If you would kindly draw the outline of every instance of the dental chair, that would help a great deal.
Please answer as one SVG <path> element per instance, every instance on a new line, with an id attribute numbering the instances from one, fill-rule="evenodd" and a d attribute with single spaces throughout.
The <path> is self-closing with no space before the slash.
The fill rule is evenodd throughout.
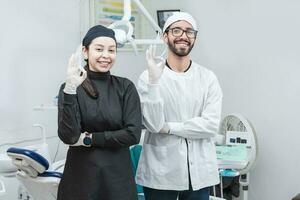
<path id="1" fill-rule="evenodd" d="M 31 150 L 20 148 L 11 147 L 7 151 L 7 155 L 11 158 L 13 163 L 18 169 L 16 176 L 17 178 L 23 185 L 28 191 L 31 196 L 36 200 L 56 200 L 58 186 L 62 176 L 62 172 L 64 164 L 64 161 L 60 162 L 60 161 L 52 166 L 53 171 L 48 171 L 49 167 L 49 163 L 44 157 L 37 153 Z"/>
<path id="2" fill-rule="evenodd" d="M 63 169 L 65 162 L 65 160 L 60 161 L 53 163 L 51 167 L 51 171 L 47 169 L 49 169 L 49 164 L 47 160 L 42 156 L 38 153 L 31 150 L 20 148 L 11 147 L 7 151 L 7 155 L 11 158 L 13 163 L 18 169 L 16 176 L 17 178 L 27 190 L 34 200 L 57 200 L 57 192 L 59 183 L 62 176 Z M 133 167 L 135 173 L 141 149 L 141 145 L 134 145 L 130 150 Z M 141 186 L 137 185 L 138 199 L 140 200 L 144 200 L 143 190 Z"/>

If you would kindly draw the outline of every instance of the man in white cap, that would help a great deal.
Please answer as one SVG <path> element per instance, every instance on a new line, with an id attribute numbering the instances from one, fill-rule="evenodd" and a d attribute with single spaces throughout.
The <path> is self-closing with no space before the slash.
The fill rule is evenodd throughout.
<path id="1" fill-rule="evenodd" d="M 138 91 L 141 98 L 143 117 L 143 122 L 147 130 L 145 134 L 142 153 L 139 161 L 136 180 L 138 184 L 144 186 L 145 200 L 209 200 L 209 187 L 219 183 L 219 179 L 215 148 L 213 138 L 217 133 L 221 116 L 222 92 L 217 79 L 213 72 L 194 62 L 190 58 L 189 54 L 193 47 L 197 36 L 198 29 L 195 21 L 190 14 L 182 12 L 177 12 L 168 18 L 163 28 L 163 37 L 164 41 L 168 46 L 168 54 L 166 60 L 155 56 L 155 47 L 151 47 L 147 50 L 146 55 L 149 69 L 141 74 L 138 84 Z"/>

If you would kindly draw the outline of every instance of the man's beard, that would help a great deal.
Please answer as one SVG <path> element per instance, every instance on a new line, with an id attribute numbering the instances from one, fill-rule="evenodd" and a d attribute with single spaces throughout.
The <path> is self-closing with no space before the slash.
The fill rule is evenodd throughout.
<path id="1" fill-rule="evenodd" d="M 192 44 L 190 44 L 192 43 L 186 40 L 181 40 L 170 42 L 170 40 L 168 40 L 168 46 L 171 51 L 176 55 L 180 57 L 183 57 L 188 55 L 192 49 L 194 45 L 194 43 Z M 180 41 L 184 41 L 188 43 L 188 47 L 187 51 L 186 49 L 176 48 L 175 46 L 175 42 L 179 42 Z"/>

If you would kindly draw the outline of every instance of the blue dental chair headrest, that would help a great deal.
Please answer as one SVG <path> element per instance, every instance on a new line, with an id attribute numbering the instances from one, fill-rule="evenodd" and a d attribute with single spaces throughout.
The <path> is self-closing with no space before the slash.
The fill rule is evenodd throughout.
<path id="1" fill-rule="evenodd" d="M 32 177 L 38 177 L 36 176 L 47 177 L 55 177 L 60 178 L 63 174 L 59 172 L 54 172 L 46 171 L 49 167 L 49 162 L 41 155 L 31 150 L 20 148 L 12 147 L 7 150 L 7 152 L 8 156 L 13 160 L 13 164 L 17 166 L 21 171 L 25 171 L 25 173 Z"/>
<path id="2" fill-rule="evenodd" d="M 19 148 L 13 147 L 12 147 L 8 149 L 7 152 L 9 156 L 14 155 L 23 155 L 28 157 L 34 160 L 39 163 L 43 166 L 45 166 L 44 167 L 46 171 L 49 167 L 49 163 L 44 157 L 37 153 L 31 150 Z"/>

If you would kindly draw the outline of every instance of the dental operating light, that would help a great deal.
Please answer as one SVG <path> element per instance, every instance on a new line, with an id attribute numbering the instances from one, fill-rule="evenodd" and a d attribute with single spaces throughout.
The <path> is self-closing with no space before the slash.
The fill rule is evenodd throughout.
<path id="1" fill-rule="evenodd" d="M 133 32 L 133 27 L 130 21 L 131 15 L 131 0 L 124 0 L 124 14 L 121 20 L 117 21 L 108 26 L 115 31 L 115 35 L 117 42 L 118 47 L 122 47 L 129 42 L 132 46 L 134 50 L 135 54 L 138 54 L 137 47 L 137 45 L 142 45 L 159 44 L 163 44 L 163 42 L 160 36 L 161 36 L 162 32 L 161 28 L 160 28 L 152 17 L 139 0 L 133 0 L 135 4 L 136 4 L 140 11 L 146 18 L 150 23 L 157 33 L 157 36 L 153 39 L 138 39 L 134 38 Z"/>

